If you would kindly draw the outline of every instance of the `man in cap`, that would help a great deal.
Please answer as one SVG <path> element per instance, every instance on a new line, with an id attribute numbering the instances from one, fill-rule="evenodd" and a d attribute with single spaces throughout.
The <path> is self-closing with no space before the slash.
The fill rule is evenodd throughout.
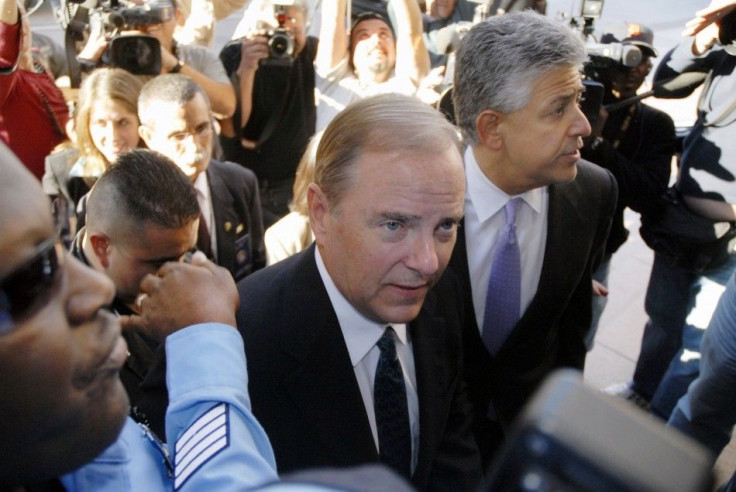
<path id="1" fill-rule="evenodd" d="M 736 0 L 714 0 L 687 23 L 683 34 L 688 36 L 667 54 L 655 73 L 655 83 L 668 80 L 682 73 L 699 73 L 705 75 L 697 110 L 697 120 L 684 142 L 677 181 L 674 186 L 690 210 L 716 222 L 736 222 L 736 189 L 733 185 L 736 172 L 736 141 L 733 134 L 736 121 L 736 43 L 734 36 L 736 25 Z M 648 287 L 645 306 L 649 318 L 644 330 L 639 358 L 631 381 L 611 390 L 627 398 L 631 394 L 650 403 L 654 414 L 667 420 L 675 405 L 699 372 L 700 342 L 715 309 L 717 303 L 736 267 L 736 255 L 731 244 L 724 244 L 720 255 L 721 261 L 697 272 L 678 264 L 664 252 L 656 252 Z M 699 84 L 695 84 L 669 95 L 674 98 L 689 96 Z M 689 418 L 693 417 L 689 403 L 680 410 Z M 712 337 L 712 344 L 721 343 L 717 334 Z"/>
<path id="2" fill-rule="evenodd" d="M 319 49 L 316 57 L 318 99 L 316 131 L 322 131 L 335 115 L 351 102 L 370 95 L 389 93 L 415 94 L 429 71 L 429 56 L 422 37 L 423 30 L 421 13 L 416 0 L 399 0 L 392 3 L 395 25 L 378 12 L 364 12 L 353 19 L 351 29 L 346 30 L 347 0 L 323 2 Z"/>
<path id="3" fill-rule="evenodd" d="M 619 186 L 617 209 L 607 241 L 604 260 L 593 275 L 604 291 L 593 297 L 593 321 L 585 342 L 589 351 L 592 347 L 600 316 L 605 306 L 611 256 L 626 240 L 629 233 L 624 223 L 624 210 L 628 207 L 643 215 L 649 213 L 667 187 L 676 142 L 673 122 L 669 115 L 633 99 L 652 68 L 651 57 L 657 57 L 657 52 L 653 45 L 653 33 L 648 27 L 635 23 L 623 21 L 609 24 L 601 37 L 602 44 L 620 43 L 626 46 L 636 46 L 640 51 L 641 56 L 638 63 L 633 66 L 627 66 L 620 60 L 593 56 L 594 79 L 604 85 L 603 105 L 619 104 L 610 113 L 602 108 L 597 120 L 593 124 L 592 134 L 581 151 L 582 157 L 611 171 Z"/>

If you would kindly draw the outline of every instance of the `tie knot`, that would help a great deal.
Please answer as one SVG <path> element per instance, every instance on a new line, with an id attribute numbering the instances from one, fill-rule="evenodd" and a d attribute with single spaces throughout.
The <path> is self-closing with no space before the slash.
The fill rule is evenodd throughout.
<path id="1" fill-rule="evenodd" d="M 509 225 L 515 225 L 517 211 L 522 199 L 519 196 L 508 201 L 504 207 L 506 216 L 506 223 Z"/>
<path id="2" fill-rule="evenodd" d="M 381 352 L 389 355 L 395 353 L 394 329 L 389 325 L 385 330 L 383 334 L 376 344 Z"/>

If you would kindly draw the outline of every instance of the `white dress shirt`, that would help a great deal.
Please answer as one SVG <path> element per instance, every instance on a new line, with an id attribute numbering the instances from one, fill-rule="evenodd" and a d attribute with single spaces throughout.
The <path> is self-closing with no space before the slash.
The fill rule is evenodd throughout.
<path id="1" fill-rule="evenodd" d="M 193 184 L 196 191 L 198 201 L 202 215 L 205 218 L 208 232 L 210 236 L 212 253 L 217 261 L 217 246 L 216 229 L 212 199 L 207 177 L 206 172 L 201 172 L 197 177 Z"/>
<path id="2" fill-rule="evenodd" d="M 506 194 L 493 184 L 479 167 L 471 147 L 467 147 L 464 156 L 466 179 L 465 216 L 464 223 L 468 263 L 474 308 L 478 326 L 482 333 L 487 289 L 498 236 L 506 224 L 505 204 L 514 197 Z M 521 282 L 520 317 L 524 313 L 537 291 L 544 257 L 547 229 L 548 191 L 546 186 L 530 190 L 518 196 L 522 198 L 516 217 L 516 233 L 521 255 Z"/>
<path id="3" fill-rule="evenodd" d="M 389 323 L 377 323 L 368 319 L 358 312 L 339 291 L 326 269 L 318 248 L 315 248 L 315 258 L 318 269 L 337 317 L 346 344 L 363 400 L 377 451 L 379 447 L 373 395 L 375 375 L 381 351 L 376 345 Z M 412 440 L 411 472 L 413 473 L 417 464 L 419 445 L 419 412 L 415 368 L 411 342 L 406 325 L 390 323 L 396 334 L 396 352 L 402 368 L 406 388 L 408 409 Z"/>

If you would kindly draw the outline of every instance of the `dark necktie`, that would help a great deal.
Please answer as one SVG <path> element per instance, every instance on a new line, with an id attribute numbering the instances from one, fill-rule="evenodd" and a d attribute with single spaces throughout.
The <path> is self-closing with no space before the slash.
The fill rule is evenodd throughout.
<path id="1" fill-rule="evenodd" d="M 197 249 L 203 253 L 209 258 L 212 259 L 214 258 L 211 245 L 211 238 L 209 230 L 205 219 L 203 214 L 200 214 L 198 230 L 197 245 Z"/>
<path id="2" fill-rule="evenodd" d="M 516 234 L 516 215 L 521 198 L 514 198 L 505 204 L 506 225 L 499 235 L 496 244 L 496 248 L 487 290 L 482 336 L 484 343 L 493 356 L 497 353 L 518 321 L 520 313 L 521 277 L 520 252 Z"/>
<path id="3" fill-rule="evenodd" d="M 379 454 L 381 462 L 391 467 L 406 477 L 410 478 L 411 450 L 411 438 L 406 389 L 402 369 L 397 356 L 394 338 L 394 330 L 389 326 L 376 344 L 381 352 L 376 371 L 374 385 L 374 406 L 379 446 Z"/>

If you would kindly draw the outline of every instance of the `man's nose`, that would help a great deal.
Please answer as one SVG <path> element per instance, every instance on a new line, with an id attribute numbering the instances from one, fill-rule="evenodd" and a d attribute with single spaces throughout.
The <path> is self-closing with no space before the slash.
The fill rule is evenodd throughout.
<path id="1" fill-rule="evenodd" d="M 429 237 L 421 236 L 417 237 L 412 246 L 412 250 L 406 263 L 407 267 L 420 273 L 425 276 L 430 276 L 435 274 L 439 268 L 439 260 L 437 254 L 434 235 L 426 235 Z"/>
<path id="2" fill-rule="evenodd" d="M 575 121 L 573 123 L 571 127 L 572 132 L 574 136 L 586 137 L 592 133 L 592 129 L 590 124 L 587 118 L 579 106 L 576 109 Z"/>

